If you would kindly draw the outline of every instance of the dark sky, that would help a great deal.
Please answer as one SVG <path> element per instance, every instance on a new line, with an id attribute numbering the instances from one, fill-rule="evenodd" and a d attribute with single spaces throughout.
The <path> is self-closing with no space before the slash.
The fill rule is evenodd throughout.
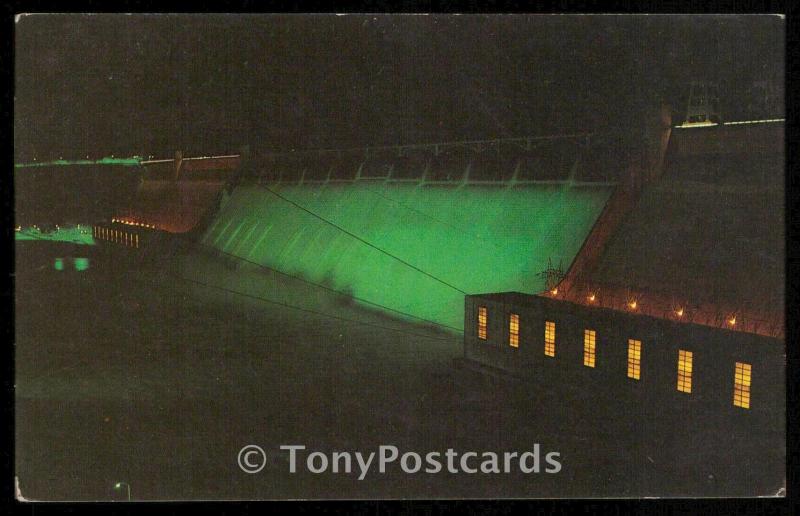
<path id="1" fill-rule="evenodd" d="M 230 152 L 247 143 L 256 150 L 353 146 L 536 135 L 565 131 L 604 130 L 634 125 L 644 108 L 664 100 L 683 112 L 690 79 L 718 80 L 727 119 L 740 118 L 752 81 L 770 79 L 782 96 L 784 20 L 776 16 L 676 17 L 654 16 L 374 16 L 46 15 L 24 16 L 16 25 L 15 139 L 17 159 L 141 154 L 170 155 L 179 148 L 190 154 Z"/>

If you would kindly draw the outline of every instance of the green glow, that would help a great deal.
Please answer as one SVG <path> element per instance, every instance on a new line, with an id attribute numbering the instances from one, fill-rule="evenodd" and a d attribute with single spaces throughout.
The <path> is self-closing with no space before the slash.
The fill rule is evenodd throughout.
<path id="1" fill-rule="evenodd" d="M 136 166 L 140 164 L 141 158 L 137 156 L 130 158 L 118 158 L 106 157 L 96 160 L 81 159 L 77 160 L 66 160 L 62 159 L 44 162 L 19 163 L 15 164 L 15 168 L 47 167 L 52 166 L 90 165 L 115 165 Z"/>
<path id="2" fill-rule="evenodd" d="M 64 262 L 63 258 L 55 258 L 54 260 L 54 264 L 53 266 L 55 270 L 59 271 L 63 271 L 64 269 Z"/>
<path id="3" fill-rule="evenodd" d="M 610 195 L 610 187 L 572 187 L 568 185 L 539 185 L 513 188 L 481 187 L 422 187 L 399 184 L 350 184 L 309 186 L 271 186 L 282 195 L 378 247 L 468 293 L 508 291 L 538 292 L 544 289 L 543 279 L 537 275 L 547 267 L 548 257 L 568 267 Z M 456 328 L 463 328 L 463 294 L 372 248 L 257 186 L 238 187 L 203 237 L 203 243 L 223 251 L 351 294 L 355 297 Z"/>
<path id="4" fill-rule="evenodd" d="M 88 269 L 89 267 L 89 259 L 84 257 L 74 258 L 74 264 L 75 270 L 80 271 L 84 271 Z"/>
<path id="5" fill-rule="evenodd" d="M 47 241 L 66 242 L 85 245 L 95 245 L 92 235 L 92 227 L 82 225 L 81 226 L 61 227 L 57 230 L 46 232 L 41 232 L 36 227 L 22 228 L 15 232 L 15 240 L 20 241 L 28 241 L 32 240 L 41 241 Z"/>

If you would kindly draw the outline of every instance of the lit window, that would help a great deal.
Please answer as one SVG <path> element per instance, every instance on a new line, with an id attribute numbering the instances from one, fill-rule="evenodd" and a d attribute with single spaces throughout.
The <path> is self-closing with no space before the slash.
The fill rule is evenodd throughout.
<path id="1" fill-rule="evenodd" d="M 546 321 L 545 326 L 545 349 L 544 353 L 548 356 L 553 357 L 555 356 L 555 323 L 550 321 Z"/>
<path id="2" fill-rule="evenodd" d="M 734 405 L 742 408 L 749 409 L 750 405 L 751 368 L 751 365 L 746 363 L 736 362 L 735 367 L 735 376 L 733 400 Z"/>
<path id="3" fill-rule="evenodd" d="M 519 314 L 511 314 L 509 322 L 509 346 L 517 348 L 519 347 Z"/>
<path id="4" fill-rule="evenodd" d="M 478 312 L 478 338 L 483 340 L 487 340 L 487 319 L 488 321 L 487 308 L 485 307 L 479 307 Z"/>
<path id="5" fill-rule="evenodd" d="M 692 360 L 693 354 L 689 351 L 679 350 L 678 370 L 677 389 L 679 392 L 691 393 L 692 387 Z"/>
<path id="6" fill-rule="evenodd" d="M 583 365 L 589 367 L 595 368 L 596 350 L 596 332 L 593 330 L 584 330 L 584 358 Z"/>
<path id="7" fill-rule="evenodd" d="M 641 349 L 641 341 L 632 339 L 629 339 L 628 344 L 627 377 L 638 380 L 640 379 Z"/>

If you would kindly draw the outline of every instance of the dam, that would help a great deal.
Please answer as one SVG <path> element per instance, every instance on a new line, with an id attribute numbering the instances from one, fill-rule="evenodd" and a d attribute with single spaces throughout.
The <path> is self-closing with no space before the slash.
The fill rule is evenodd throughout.
<path id="1" fill-rule="evenodd" d="M 580 480 L 565 487 L 554 480 L 533 484 L 525 477 L 485 481 L 437 479 L 437 490 L 466 497 L 494 493 L 588 496 L 625 494 L 749 493 L 778 489 L 785 451 L 780 430 L 782 342 L 779 235 L 758 230 L 781 222 L 779 168 L 775 123 L 684 130 L 656 120 L 642 148 L 624 147 L 614 135 L 569 135 L 367 148 L 256 154 L 243 149 L 227 155 L 132 159 L 124 164 L 67 162 L 15 168 L 21 210 L 17 221 L 18 326 L 20 418 L 33 430 L 33 438 L 20 448 L 22 491 L 50 494 L 45 467 L 65 476 L 56 496 L 108 497 L 107 478 L 125 478 L 150 497 L 163 498 L 175 493 L 213 493 L 221 477 L 241 495 L 347 496 L 362 492 L 345 478 L 305 479 L 289 485 L 273 471 L 266 486 L 237 483 L 238 470 L 220 473 L 217 466 L 257 434 L 267 447 L 297 439 L 346 447 L 379 442 L 388 434 L 417 449 L 480 446 L 514 450 L 534 441 L 562 452 Z M 673 355 L 657 325 L 669 328 L 682 350 L 696 339 L 693 393 L 675 391 Z M 618 343 L 644 328 L 656 328 L 641 338 L 641 394 L 619 368 L 627 360 Z M 553 358 L 540 352 L 544 336 L 532 323 L 530 298 L 543 305 L 557 323 Z M 727 359 L 752 366 L 753 392 L 731 405 Z M 582 367 L 578 314 L 586 312 L 596 331 L 596 368 Z M 406 496 L 429 480 L 407 483 L 396 478 L 369 491 L 384 496 Z M 77 449 L 100 468 L 95 475 L 69 477 Z M 488 341 L 479 340 L 481 319 L 470 308 L 480 302 L 488 309 Z M 516 347 L 508 346 L 512 327 L 499 315 L 516 310 Z M 31 443 L 47 442 L 48 455 L 72 459 L 46 463 Z M 172 466 L 174 457 L 201 473 L 188 480 Z M 700 224 L 706 205 L 726 215 L 712 224 Z M 728 458 L 732 448 L 751 465 L 745 473 Z M 682 321 L 671 310 L 674 299 L 686 303 Z M 717 372 L 709 368 L 711 354 L 726 358 Z M 163 421 L 174 416 L 184 422 L 165 431 Z M 602 449 L 587 451 L 586 441 L 604 442 Z M 595 309 L 610 311 L 606 320 L 591 315 Z M 761 143 L 758 152 L 746 143 L 751 136 Z M 686 466 L 678 471 L 669 466 L 676 459 Z M 693 248 L 685 264 L 675 259 Z M 751 294 L 768 287 L 769 296 Z"/>
<path id="2" fill-rule="evenodd" d="M 597 157 L 611 152 L 608 143 L 597 137 L 556 136 L 352 150 L 343 153 L 309 152 L 286 156 L 267 156 L 242 165 L 240 155 L 129 161 L 126 165 L 127 183 L 117 181 L 118 173 L 106 166 L 105 177 L 82 179 L 114 192 L 111 199 L 101 190 L 64 199 L 60 205 L 73 211 L 57 220 L 77 219 L 96 226 L 102 241 L 118 241 L 145 254 L 145 241 L 182 242 L 253 267 L 262 267 L 350 297 L 367 307 L 398 317 L 461 332 L 463 328 L 463 296 L 468 293 L 514 289 L 539 293 L 546 285 L 542 273 L 550 263 L 571 264 L 614 190 L 622 171 Z M 22 168 L 21 198 L 41 198 L 41 188 L 24 175 L 35 169 L 38 176 L 81 178 L 88 167 L 96 174 L 104 162 Z M 24 212 L 23 220 L 37 220 Z"/>

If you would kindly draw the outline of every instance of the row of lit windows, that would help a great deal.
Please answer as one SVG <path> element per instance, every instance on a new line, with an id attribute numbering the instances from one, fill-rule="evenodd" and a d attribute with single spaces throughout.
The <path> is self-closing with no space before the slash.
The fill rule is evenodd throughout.
<path id="1" fill-rule="evenodd" d="M 736 407 L 750 408 L 751 364 L 736 362 L 735 367 L 733 403 Z M 692 393 L 693 354 L 691 351 L 679 350 L 678 357 L 677 380 L 677 390 L 686 393 Z M 641 377 L 641 366 L 642 344 L 640 340 L 629 339 L 627 357 L 627 377 L 639 381 Z M 594 369 L 596 362 L 596 330 L 584 329 L 584 344 L 583 365 Z M 544 354 L 549 357 L 555 357 L 556 326 L 554 321 L 545 321 L 544 344 Z M 519 315 L 511 313 L 509 317 L 509 346 L 519 349 L 520 341 L 520 326 Z M 478 307 L 478 339 L 487 340 L 488 311 L 486 307 Z"/>
<path id="2" fill-rule="evenodd" d="M 139 248 L 139 235 L 135 233 L 129 233 L 124 231 L 102 227 L 94 226 L 93 229 L 93 237 L 96 238 L 112 242 L 123 244 L 130 247 Z"/>

